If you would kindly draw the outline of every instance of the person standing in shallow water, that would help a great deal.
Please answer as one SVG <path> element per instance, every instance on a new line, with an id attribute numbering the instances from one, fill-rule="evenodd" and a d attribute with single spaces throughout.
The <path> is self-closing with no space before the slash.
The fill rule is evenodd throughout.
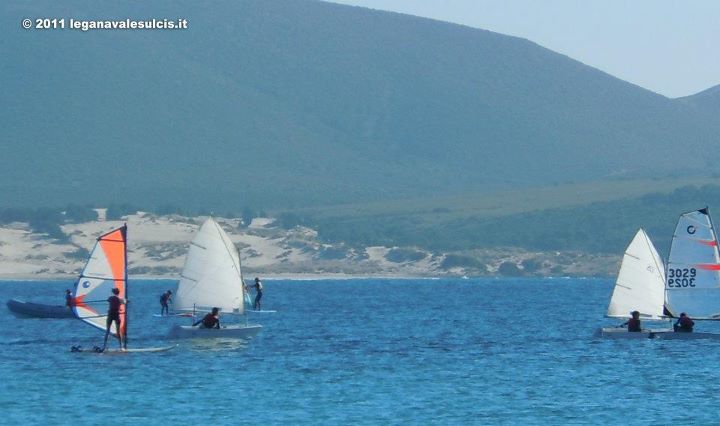
<path id="1" fill-rule="evenodd" d="M 109 304 L 106 323 L 106 330 L 103 347 L 103 352 L 107 347 L 107 342 L 112 324 L 115 321 L 116 336 L 119 341 L 121 350 L 126 348 L 126 345 L 124 337 L 121 333 L 120 326 L 120 306 L 127 303 L 127 301 L 119 297 L 119 288 L 112 288 L 112 295 L 107 300 Z"/>
<path id="2" fill-rule="evenodd" d="M 261 282 L 259 278 L 257 276 L 255 279 L 255 284 L 252 286 L 254 287 L 256 292 L 256 296 L 254 300 L 253 309 L 256 310 L 261 310 L 261 301 L 263 293 L 263 287 Z"/>

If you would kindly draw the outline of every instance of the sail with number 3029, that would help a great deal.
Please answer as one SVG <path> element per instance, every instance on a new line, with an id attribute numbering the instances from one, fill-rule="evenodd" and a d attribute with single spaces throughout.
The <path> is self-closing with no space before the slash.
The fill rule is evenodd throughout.
<path id="1" fill-rule="evenodd" d="M 720 319 L 720 254 L 718 247 L 717 235 L 707 207 L 706 208 L 682 214 L 679 219 L 674 232 L 667 263 L 666 284 L 666 314 L 673 317 L 678 317 L 682 312 L 694 319 Z"/>
<path id="2" fill-rule="evenodd" d="M 642 229 L 637 234 L 625 253 L 608 312 L 609 317 L 628 317 L 631 311 L 637 311 L 644 319 L 677 318 L 683 313 L 693 319 L 704 320 L 720 320 L 720 256 L 717 238 L 708 208 L 681 214 L 673 235 L 666 271 L 662 273 L 662 264 L 654 247 Z M 623 328 L 601 328 L 600 333 L 603 337 L 622 338 L 703 339 L 720 339 L 720 334 L 691 332 L 676 332 L 672 329 L 644 329 L 640 332 L 630 332 Z"/>

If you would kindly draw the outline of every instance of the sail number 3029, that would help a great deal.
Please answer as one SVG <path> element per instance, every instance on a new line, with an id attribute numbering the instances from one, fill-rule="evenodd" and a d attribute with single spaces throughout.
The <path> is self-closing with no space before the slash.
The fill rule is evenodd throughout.
<path id="1" fill-rule="evenodd" d="M 677 269 L 669 268 L 668 271 L 668 287 L 672 288 L 689 287 L 695 287 L 695 278 L 697 274 L 697 270 L 694 268 L 675 268 Z"/>

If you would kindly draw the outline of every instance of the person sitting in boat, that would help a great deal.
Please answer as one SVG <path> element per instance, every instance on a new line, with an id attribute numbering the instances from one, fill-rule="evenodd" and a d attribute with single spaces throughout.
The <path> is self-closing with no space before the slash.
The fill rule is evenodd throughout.
<path id="1" fill-rule="evenodd" d="M 71 308 L 74 304 L 74 298 L 72 295 L 72 294 L 71 290 L 67 289 L 66 291 L 65 298 L 65 303 L 66 307 Z"/>
<path id="2" fill-rule="evenodd" d="M 641 326 L 640 315 L 639 311 L 633 311 L 629 320 L 622 324 L 622 326 L 627 326 L 628 332 L 641 332 Z"/>
<path id="3" fill-rule="evenodd" d="M 162 294 L 160 299 L 161 309 L 161 317 L 164 313 L 165 314 L 169 315 L 169 308 L 168 303 L 172 303 L 171 297 L 172 295 L 172 290 L 168 290 Z"/>
<path id="4" fill-rule="evenodd" d="M 256 276 L 254 285 L 256 292 L 256 296 L 254 300 L 253 309 L 256 310 L 261 310 L 261 301 L 260 303 L 263 293 L 263 287 L 261 282 L 259 278 L 257 277 Z"/>
<path id="5" fill-rule="evenodd" d="M 219 329 L 220 327 L 219 312 L 219 308 L 214 307 L 211 313 L 206 314 L 202 319 L 194 323 L 193 326 L 200 325 L 200 329 L 201 328 L 213 329 L 211 328 Z"/>
<path id="6" fill-rule="evenodd" d="M 676 322 L 673 327 L 675 332 L 693 332 L 694 321 L 683 312 L 680 316 Z"/>

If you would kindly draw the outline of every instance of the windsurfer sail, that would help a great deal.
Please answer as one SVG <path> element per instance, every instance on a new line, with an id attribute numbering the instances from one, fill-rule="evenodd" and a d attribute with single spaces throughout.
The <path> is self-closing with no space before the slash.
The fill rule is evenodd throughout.
<path id="1" fill-rule="evenodd" d="M 106 331 L 108 317 L 106 313 L 101 313 L 107 306 L 107 298 L 114 288 L 118 289 L 118 298 L 127 300 L 127 226 L 124 225 L 99 237 L 79 278 L 75 290 L 74 296 L 75 304 L 73 308 L 75 315 L 86 323 L 101 330 Z M 123 346 L 127 346 L 127 331 L 128 325 L 126 304 L 121 304 L 119 308 L 119 315 L 120 323 L 118 336 L 116 330 L 111 329 L 110 332 L 120 340 Z"/>

